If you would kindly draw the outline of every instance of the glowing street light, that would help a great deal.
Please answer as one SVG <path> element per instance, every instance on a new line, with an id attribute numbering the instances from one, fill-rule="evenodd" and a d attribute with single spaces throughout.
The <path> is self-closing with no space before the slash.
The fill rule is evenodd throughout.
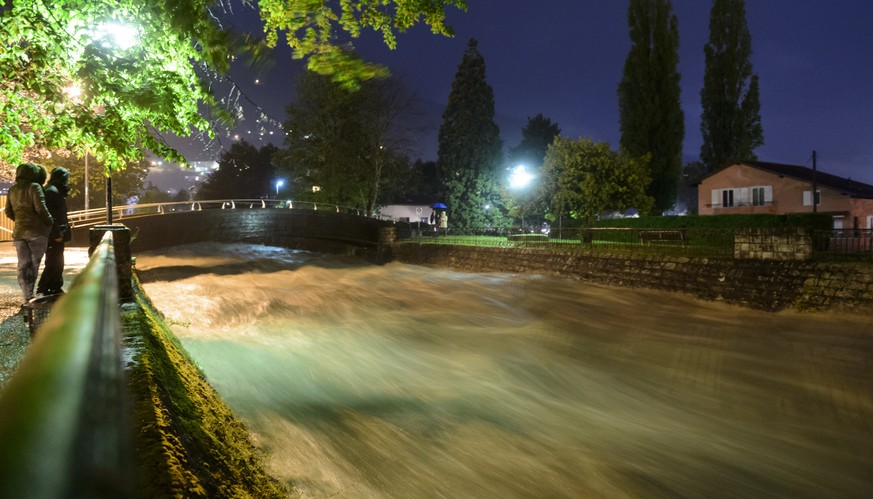
<path id="1" fill-rule="evenodd" d="M 509 181 L 510 188 L 515 190 L 522 189 L 530 183 L 534 177 L 531 173 L 527 171 L 525 166 L 520 164 L 514 167 L 511 171 Z"/>
<path id="2" fill-rule="evenodd" d="M 278 179 L 275 184 L 276 188 L 276 195 L 278 198 L 280 186 L 281 187 L 284 186 L 284 180 L 282 179 Z"/>
<path id="3" fill-rule="evenodd" d="M 89 35 L 93 40 L 100 41 L 103 48 L 126 51 L 139 44 L 139 29 L 124 23 L 102 23 Z M 89 176 L 89 152 L 86 147 L 84 158 L 84 207 L 86 211 L 90 209 Z M 110 226 L 113 222 L 112 203 L 112 181 L 110 173 L 106 180 L 106 204 L 107 222 Z M 70 100 L 77 105 L 81 104 L 83 100 L 83 89 L 73 82 L 64 91 Z M 103 114 L 102 105 L 92 110 L 98 114 Z"/>

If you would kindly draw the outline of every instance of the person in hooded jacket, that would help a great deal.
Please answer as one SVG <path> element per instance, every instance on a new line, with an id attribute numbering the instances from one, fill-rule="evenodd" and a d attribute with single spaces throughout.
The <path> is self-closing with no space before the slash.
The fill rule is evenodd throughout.
<path id="1" fill-rule="evenodd" d="M 49 235 L 45 258 L 45 266 L 37 286 L 37 293 L 44 295 L 62 294 L 65 243 L 71 239 L 71 232 L 68 222 L 66 198 L 70 190 L 69 181 L 69 171 L 61 166 L 52 170 L 49 180 L 44 189 L 46 206 L 54 221 Z"/>
<path id="2" fill-rule="evenodd" d="M 9 189 L 5 210 L 7 217 L 15 222 L 12 236 L 17 255 L 17 279 L 26 305 L 32 298 L 40 264 L 48 246 L 48 239 L 53 223 L 53 219 L 46 206 L 43 188 L 39 181 L 42 168 L 32 163 L 23 163 L 17 167 L 15 184 Z"/>

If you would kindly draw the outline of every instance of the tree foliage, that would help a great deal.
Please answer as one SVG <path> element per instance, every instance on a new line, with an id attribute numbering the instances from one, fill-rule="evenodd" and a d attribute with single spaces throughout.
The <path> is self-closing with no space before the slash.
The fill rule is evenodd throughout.
<path id="1" fill-rule="evenodd" d="M 650 182 L 648 170 L 648 157 L 638 158 L 611 150 L 607 143 L 583 139 L 574 140 L 558 136 L 548 149 L 541 172 L 541 180 L 538 196 L 549 209 L 552 220 L 566 216 L 580 220 L 589 225 L 601 215 L 608 212 L 617 211 L 623 212 L 631 208 L 646 212 L 654 202 L 646 193 L 646 187 Z"/>
<path id="2" fill-rule="evenodd" d="M 142 190 L 139 195 L 137 202 L 140 204 L 163 203 L 173 201 L 174 196 L 170 193 L 162 190 L 151 182 L 149 182 Z"/>
<path id="3" fill-rule="evenodd" d="M 461 10 L 467 10 L 467 0 L 341 0 L 334 2 L 303 0 L 257 0 L 264 23 L 268 46 L 275 46 L 282 34 L 293 51 L 294 57 L 300 59 L 307 58 L 308 69 L 318 74 L 331 76 L 334 81 L 346 88 L 357 88 L 361 81 L 388 74 L 384 68 L 363 62 L 354 53 L 335 43 L 338 32 L 356 39 L 365 29 L 371 29 L 379 33 L 387 46 L 393 49 L 396 45 L 396 32 L 402 32 L 422 21 L 431 28 L 432 33 L 453 36 L 453 31 L 445 22 L 446 7 L 455 7 Z"/>
<path id="4" fill-rule="evenodd" d="M 267 144 L 259 149 L 243 140 L 235 143 L 220 157 L 218 170 L 212 172 L 204 183 L 199 188 L 196 196 L 200 199 L 227 199 L 231 198 L 256 199 L 270 197 L 274 191 L 276 176 L 276 170 L 273 163 L 273 158 L 278 150 L 273 144 Z"/>
<path id="5" fill-rule="evenodd" d="M 185 159 L 162 138 L 168 134 L 186 136 L 198 131 L 212 134 L 214 118 L 230 119 L 241 111 L 227 108 L 214 94 L 213 80 L 225 72 L 236 54 L 244 51 L 260 59 L 282 34 L 297 58 L 308 58 L 310 70 L 330 75 L 352 89 L 362 80 L 385 73 L 383 69 L 359 61 L 340 35 L 355 38 L 368 28 L 379 32 L 390 47 L 395 46 L 395 34 L 423 21 L 434 33 L 453 34 L 445 22 L 445 10 L 451 6 L 466 10 L 466 0 L 341 0 L 334 2 L 303 0 L 262 0 L 241 3 L 247 7 L 258 6 L 266 38 L 263 44 L 253 37 L 233 36 L 222 26 L 221 19 L 233 13 L 232 1 L 192 0 L 34 0 L 5 2 L 0 10 L 0 162 L 16 164 L 32 146 L 70 150 L 80 157 L 89 152 L 110 170 L 122 169 L 128 162 L 140 160 L 147 150 L 163 158 L 185 164 Z M 113 40 L 120 33 L 134 36 L 134 43 L 125 46 Z M 70 90 L 76 85 L 82 92 L 76 97 Z"/>
<path id="6" fill-rule="evenodd" d="M 529 117 L 526 126 L 522 128 L 522 140 L 518 145 L 510 149 L 509 160 L 510 165 L 522 164 L 533 171 L 538 171 L 542 163 L 549 145 L 553 142 L 554 138 L 560 135 L 561 131 L 558 124 L 553 122 L 548 118 L 544 117 L 542 113 L 538 113 L 534 118 Z"/>
<path id="7" fill-rule="evenodd" d="M 702 114 L 701 119 L 701 130 L 703 137 L 700 158 L 710 172 L 732 161 L 757 159 L 753 151 L 764 143 L 760 112 L 759 79 L 749 59 L 751 54 L 751 36 L 748 28 L 743 0 L 714 0 L 710 16 L 710 37 L 705 49 L 705 68 L 704 83 L 701 93 Z"/>
<path id="8" fill-rule="evenodd" d="M 499 129 L 494 120 L 494 101 L 493 90 L 486 80 L 485 60 L 478 51 L 476 40 L 471 39 L 456 73 L 439 132 L 438 173 L 445 189 L 445 199 L 453 224 L 462 227 L 478 227 L 503 224 L 503 201 L 499 185 L 503 171 L 502 141 L 499 135 Z"/>
<path id="9" fill-rule="evenodd" d="M 673 14 L 670 0 L 631 0 L 628 10 L 628 23 L 632 45 L 625 63 L 623 77 L 618 88 L 620 113 L 621 147 L 627 153 L 637 156 L 650 155 L 651 183 L 646 191 L 654 200 L 654 213 L 659 214 L 671 208 L 676 200 L 677 188 L 682 162 L 682 145 L 684 137 L 684 114 L 681 108 L 680 76 L 677 69 L 679 41 L 677 17 Z"/>
<path id="10" fill-rule="evenodd" d="M 160 134 L 188 135 L 193 130 L 207 130 L 210 125 L 197 106 L 215 107 L 216 102 L 194 65 L 207 70 L 226 71 L 232 51 L 228 36 L 213 20 L 206 0 L 108 1 L 58 0 L 50 3 L 43 1 L 13 2 L 11 7 L 0 14 L 0 160 L 16 163 L 28 147 L 36 144 L 52 149 L 72 149 L 79 157 L 88 151 L 109 169 L 117 169 L 142 158 L 144 149 L 176 161 L 185 160 L 163 141 Z"/>
<path id="11" fill-rule="evenodd" d="M 280 162 L 281 174 L 287 177 L 292 186 L 292 194 L 295 199 L 325 202 L 363 208 L 368 213 L 372 213 L 379 201 L 382 189 L 395 178 L 409 170 L 405 152 L 410 143 L 411 121 L 417 114 L 411 97 L 402 85 L 392 79 L 363 81 L 357 92 L 350 92 L 332 79 L 312 73 L 304 73 L 296 86 L 296 99 L 287 109 L 289 118 L 285 125 L 286 132 L 285 145 Z"/>

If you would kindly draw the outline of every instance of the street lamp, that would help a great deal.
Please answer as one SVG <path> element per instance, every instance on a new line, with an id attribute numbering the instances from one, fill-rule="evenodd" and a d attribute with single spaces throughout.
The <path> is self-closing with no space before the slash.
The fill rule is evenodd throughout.
<path id="1" fill-rule="evenodd" d="M 108 49 L 117 49 L 125 52 L 139 43 L 139 29 L 123 23 L 101 23 L 91 34 L 92 40 L 99 41 L 102 47 Z M 89 176 L 89 152 L 86 147 L 84 157 L 84 207 L 86 211 L 90 209 Z M 106 181 L 106 205 L 107 221 L 109 225 L 113 224 L 112 203 L 112 182 L 110 173 Z M 64 91 L 75 104 L 82 104 L 82 90 L 77 84 L 72 84 Z M 103 114 L 102 105 L 92 110 L 98 114 Z"/>
<path id="2" fill-rule="evenodd" d="M 282 179 L 278 179 L 275 184 L 276 188 L 276 195 L 277 199 L 279 195 L 279 191 L 280 187 L 284 186 L 284 180 Z"/>
<path id="3" fill-rule="evenodd" d="M 510 187 L 515 190 L 522 189 L 528 185 L 534 177 L 531 173 L 527 171 L 524 165 L 519 164 L 512 169 L 509 177 Z"/>
<path id="4" fill-rule="evenodd" d="M 522 163 L 512 168 L 509 178 L 509 186 L 512 190 L 521 191 L 525 189 L 535 177 L 532 173 L 528 172 L 526 168 Z M 521 218 L 521 226 L 523 232 L 525 229 L 523 206 L 520 206 Z"/>

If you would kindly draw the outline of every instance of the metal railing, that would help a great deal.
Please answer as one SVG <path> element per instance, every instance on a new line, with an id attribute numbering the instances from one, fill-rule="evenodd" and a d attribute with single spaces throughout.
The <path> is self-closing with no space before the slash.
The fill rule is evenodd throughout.
<path id="1" fill-rule="evenodd" d="M 220 199 L 216 200 L 207 200 L 137 204 L 117 206 L 112 207 L 113 221 L 118 222 L 132 218 L 183 212 L 216 209 L 298 209 L 322 211 L 367 216 L 366 211 L 360 208 L 344 206 L 335 204 L 306 201 L 298 201 L 286 199 Z M 107 213 L 106 208 L 97 208 L 69 212 L 68 217 L 71 224 L 76 227 L 102 225 L 107 223 Z M 374 217 L 389 220 L 391 217 Z"/>
<path id="2" fill-rule="evenodd" d="M 413 231 L 410 241 L 421 243 L 430 243 L 519 248 L 533 248 L 556 251 L 617 252 L 621 253 L 678 254 L 692 256 L 719 257 L 732 258 L 734 250 L 734 229 L 655 228 L 564 228 L 560 230 L 553 228 L 548 232 L 525 230 L 515 227 L 435 229 L 431 227 L 418 231 Z"/>
<path id="3" fill-rule="evenodd" d="M 576 251 L 614 253 L 662 254 L 718 258 L 733 258 L 735 249 L 735 228 L 566 228 L 559 230 L 553 227 L 550 231 L 534 231 L 513 227 L 473 228 L 458 228 L 438 229 L 433 226 L 423 226 L 417 227 L 413 225 L 410 230 L 399 234 L 403 240 L 419 243 L 448 244 L 489 247 L 532 248 L 549 251 Z M 812 258 L 823 260 L 838 259 L 865 260 L 873 261 L 873 229 L 845 229 L 841 230 L 809 230 L 812 247 L 811 252 Z"/>
<path id="4" fill-rule="evenodd" d="M 840 258 L 867 259 L 873 260 L 873 229 L 834 229 L 830 230 L 812 231 L 813 249 L 814 254 L 824 257 Z"/>
<path id="5" fill-rule="evenodd" d="M 72 283 L 68 293 L 60 298 L 36 334 L 33 342 L 0 398 L 0 497 L 132 497 L 132 441 L 120 346 L 121 325 L 118 304 L 117 277 L 112 236 L 108 231 L 94 251 L 88 264 Z"/>

